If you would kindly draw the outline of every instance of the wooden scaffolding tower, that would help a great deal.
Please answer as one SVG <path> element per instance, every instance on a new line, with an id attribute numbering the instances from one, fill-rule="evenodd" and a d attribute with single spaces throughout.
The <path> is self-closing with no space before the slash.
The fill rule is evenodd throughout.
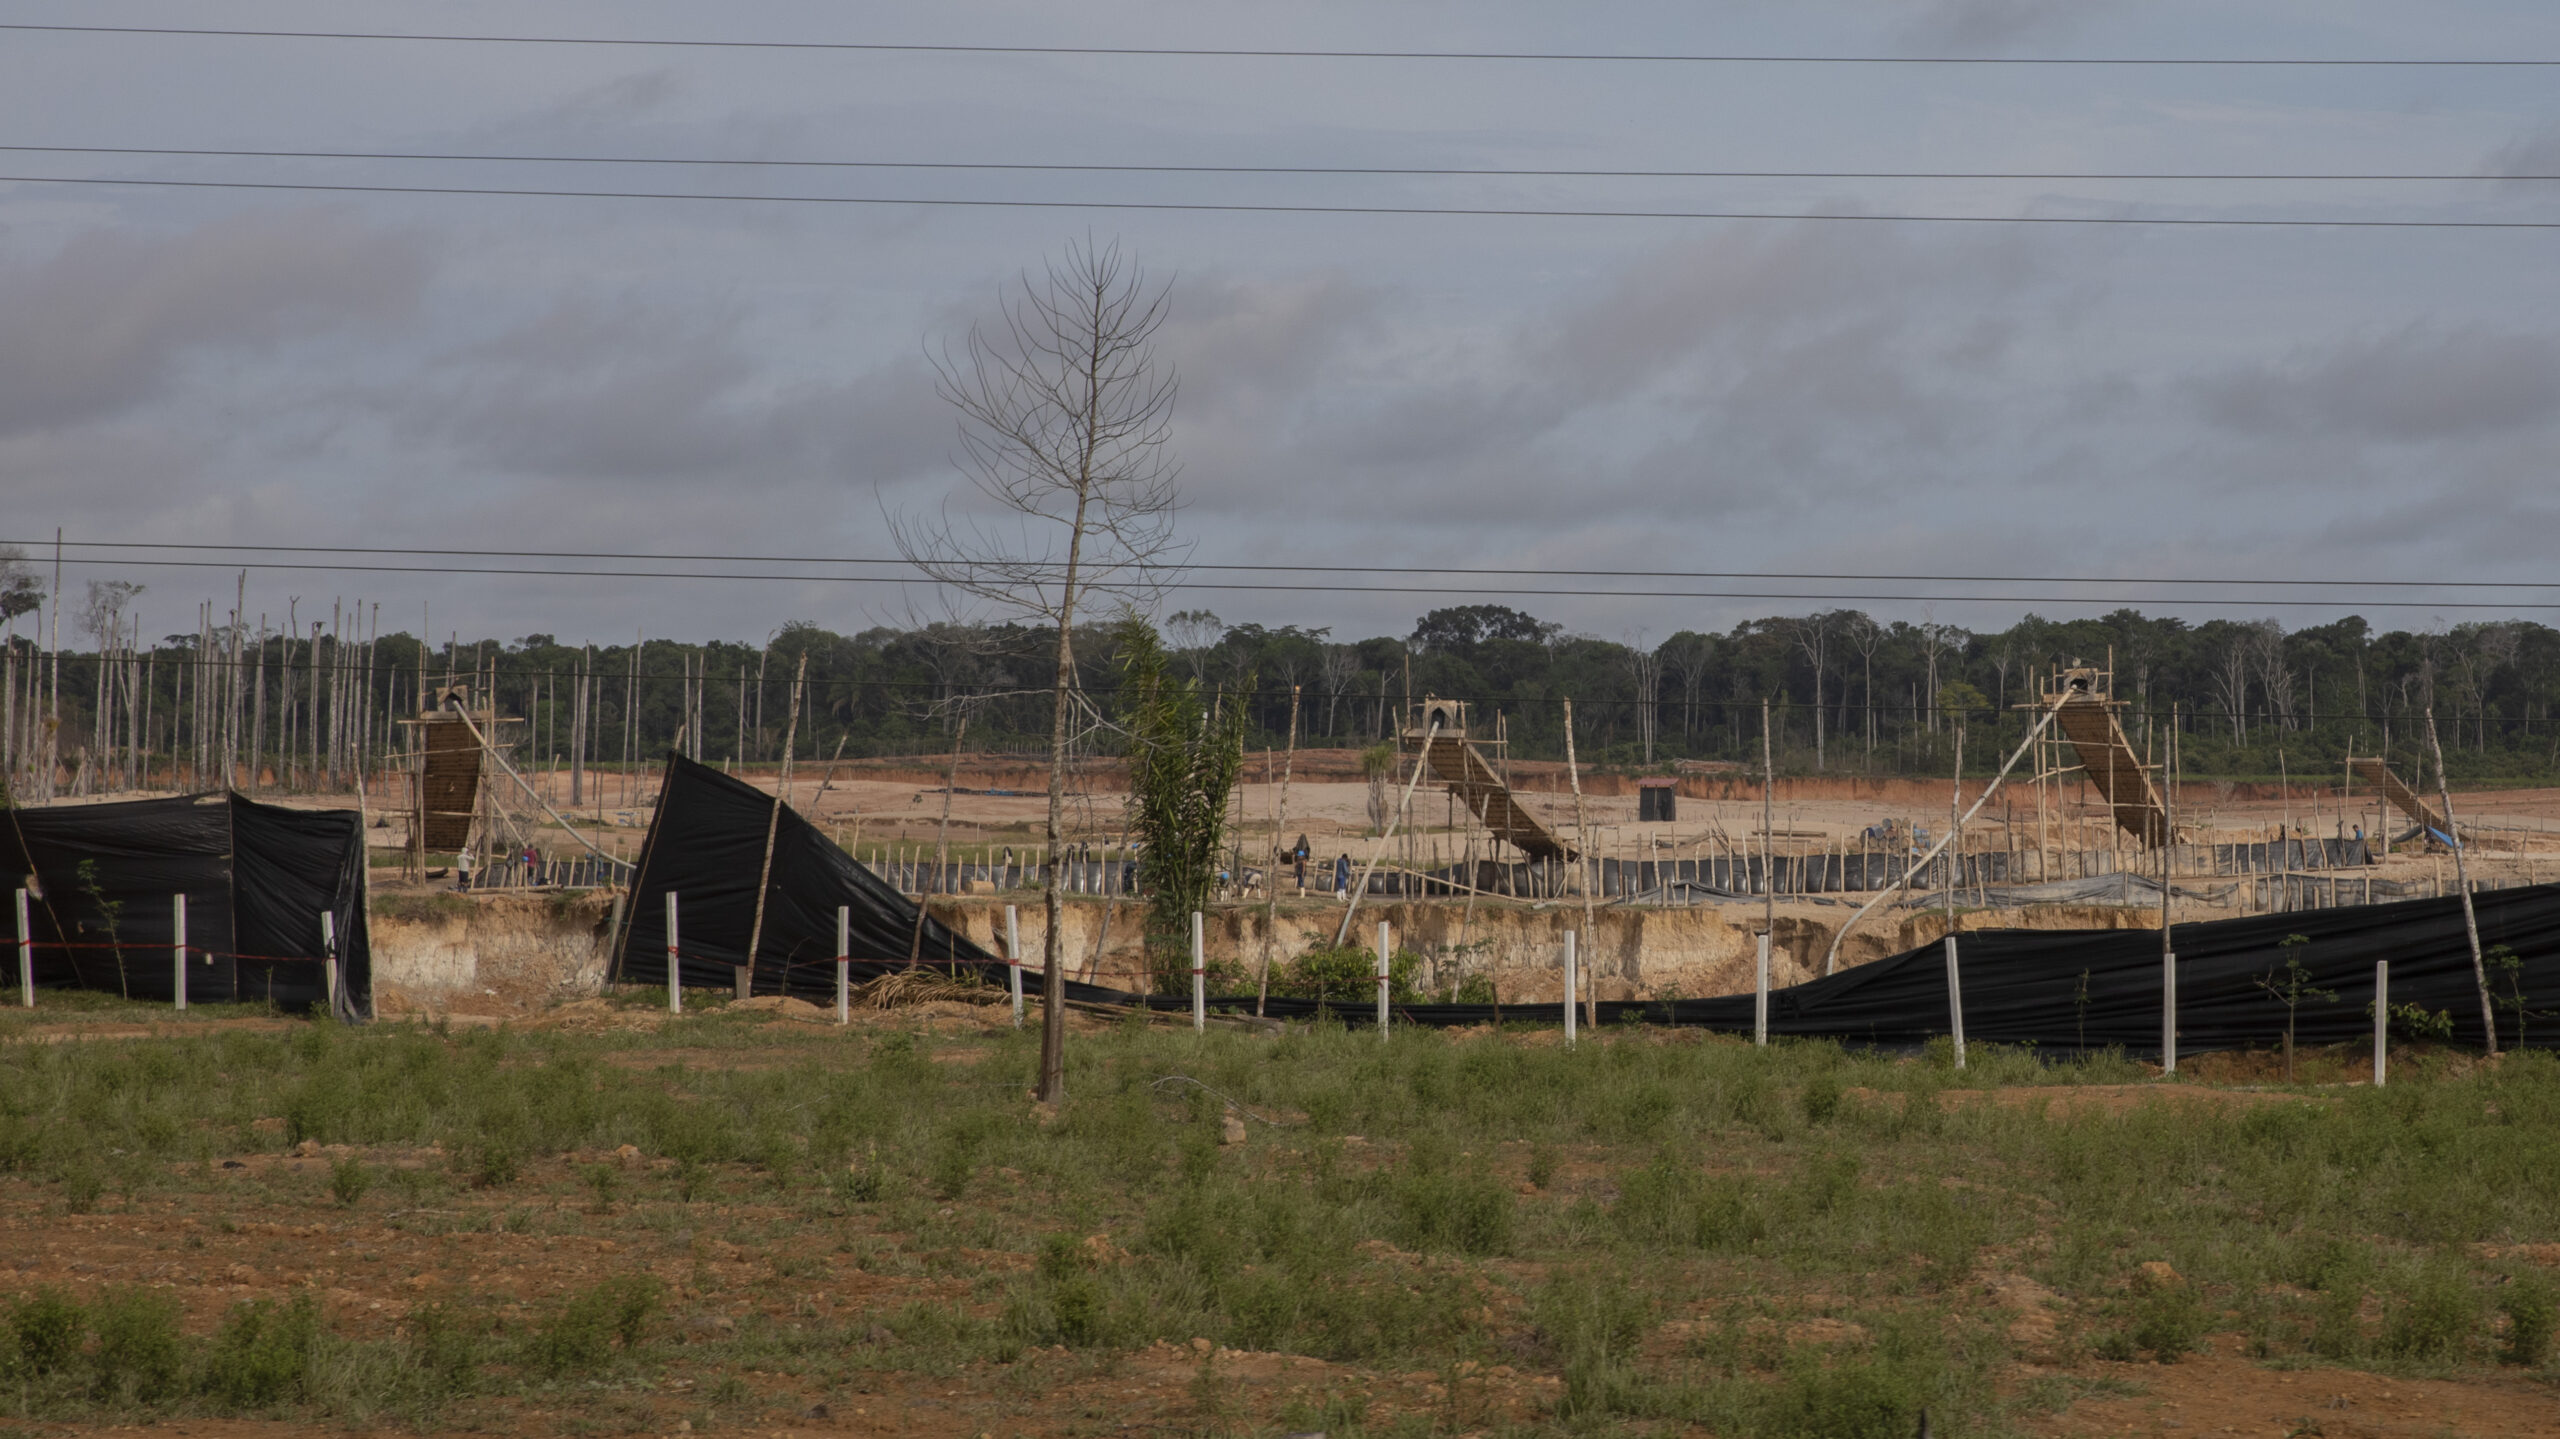
<path id="1" fill-rule="evenodd" d="M 1572 850 L 1519 802 L 1499 771 L 1478 746 L 1502 741 L 1477 741 L 1468 737 L 1465 702 L 1427 697 L 1413 707 L 1400 734 L 1400 745 L 1407 754 L 1421 751 L 1434 776 L 1499 839 L 1511 844 L 1533 860 L 1571 859 Z"/>

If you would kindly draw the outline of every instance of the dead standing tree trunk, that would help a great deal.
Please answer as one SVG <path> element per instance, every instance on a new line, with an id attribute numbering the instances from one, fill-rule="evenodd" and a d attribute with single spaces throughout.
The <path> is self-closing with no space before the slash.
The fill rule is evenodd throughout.
<path id="1" fill-rule="evenodd" d="M 947 509 L 928 519 L 889 517 L 901 554 L 931 580 L 1055 631 L 1044 873 L 1044 999 L 1038 1099 L 1053 1104 L 1063 1097 L 1064 969 L 1061 879 L 1067 768 L 1074 710 L 1073 623 L 1095 598 L 1151 599 L 1178 558 L 1173 533 L 1178 468 L 1168 451 L 1176 376 L 1154 353 L 1154 339 L 1168 315 L 1168 297 L 1113 246 L 1078 242 L 1004 299 L 1001 325 L 972 328 L 963 354 L 935 353 L 939 394 L 960 413 L 961 466 L 981 495 L 1017 522 L 1011 535 L 959 520 Z"/>

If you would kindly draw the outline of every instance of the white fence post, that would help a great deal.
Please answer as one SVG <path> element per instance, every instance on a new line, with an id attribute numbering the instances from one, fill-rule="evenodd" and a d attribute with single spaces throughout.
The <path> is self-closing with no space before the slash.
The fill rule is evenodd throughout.
<path id="1" fill-rule="evenodd" d="M 324 910 L 319 916 L 324 956 L 324 989 L 327 1006 L 333 1018 L 336 1012 L 338 985 L 338 950 L 333 913 Z"/>
<path id="2" fill-rule="evenodd" d="M 849 932 L 849 906 L 839 906 L 837 913 L 837 939 L 836 952 L 838 1021 L 840 1025 L 849 1025 L 850 1015 Z"/>
<path id="3" fill-rule="evenodd" d="M 1006 946 L 1013 1024 L 1018 1029 L 1024 1025 L 1025 1010 L 1018 930 L 1018 906 L 1008 904 L 1006 908 Z"/>
<path id="4" fill-rule="evenodd" d="M 15 918 L 18 937 L 18 963 L 23 1007 L 31 1009 L 35 1006 L 32 961 L 32 932 L 30 927 L 28 893 L 23 887 L 15 891 Z"/>
<path id="5" fill-rule="evenodd" d="M 173 896 L 173 1002 L 176 1011 L 183 1012 L 187 1007 L 187 919 L 186 896 L 180 893 Z"/>
<path id="6" fill-rule="evenodd" d="M 2177 1062 L 2177 983 L 2176 960 L 2173 952 L 2164 951 L 2163 958 L 2164 991 L 2162 1021 L 2163 1074 L 2175 1074 Z"/>
<path id="7" fill-rule="evenodd" d="M 1754 1044 L 1765 1048 L 1768 1038 L 1768 1016 L 1771 972 L 1771 936 L 1765 929 L 1757 935 L 1757 975 L 1754 1012 Z"/>
<path id="8" fill-rule="evenodd" d="M 682 1007 L 678 930 L 678 893 L 670 890 L 665 899 L 666 960 L 669 1014 L 682 1014 Z"/>
<path id="9" fill-rule="evenodd" d="M 1205 1031 L 1205 959 L 1203 915 L 1195 910 L 1190 916 L 1191 950 L 1192 1008 L 1196 1031 Z"/>
<path id="10" fill-rule="evenodd" d="M 1966 1068 L 1966 1047 L 1957 940 L 1952 930 L 1944 938 L 1944 955 L 1953 1044 L 1954 1067 L 1958 1070 Z"/>
<path id="11" fill-rule="evenodd" d="M 1376 955 L 1377 999 L 1376 1020 L 1378 1030 L 1382 1043 L 1388 1038 L 1390 1019 L 1390 929 L 1388 921 L 1380 920 L 1377 926 Z"/>
<path id="12" fill-rule="evenodd" d="M 2373 1034 L 2373 1083 L 2377 1088 L 2386 1084 L 2388 1009 L 2388 960 L 2377 960 L 2375 969 L 2374 1029 Z"/>
<path id="13" fill-rule="evenodd" d="M 1575 1042 L 1577 1031 L 1576 1003 L 1577 995 L 1577 966 L 1576 933 L 1568 928 L 1563 935 L 1563 1012 L 1565 1041 L 1570 1046 Z"/>

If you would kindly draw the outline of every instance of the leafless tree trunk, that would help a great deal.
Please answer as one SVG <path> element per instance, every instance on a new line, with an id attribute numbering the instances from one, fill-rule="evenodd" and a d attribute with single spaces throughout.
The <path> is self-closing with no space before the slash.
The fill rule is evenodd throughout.
<path id="1" fill-rule="evenodd" d="M 935 353 L 940 395 L 960 413 L 961 464 L 982 497 L 1012 516 L 1019 528 L 1005 536 L 942 512 L 932 518 L 889 518 L 900 553 L 930 579 L 1055 630 L 1044 886 L 1044 1003 L 1038 1098 L 1053 1104 L 1063 1099 L 1064 970 L 1060 873 L 1074 681 L 1073 627 L 1080 610 L 1100 595 L 1140 598 L 1160 589 L 1164 566 L 1179 561 L 1173 534 L 1178 467 L 1167 450 L 1177 381 L 1153 345 L 1167 315 L 1168 297 L 1112 245 L 1074 244 L 1004 300 L 1002 324 L 972 329 L 962 354 Z"/>
<path id="2" fill-rule="evenodd" d="M 2234 745 L 2245 743 L 2245 708 L 2249 685 L 2249 636 L 2246 632 L 2234 636 L 2223 655 L 2221 665 L 2214 677 L 2217 698 L 2223 702 L 2230 717 Z"/>
<path id="3" fill-rule="evenodd" d="M 1642 634 L 1638 632 L 1627 639 L 1625 665 L 1635 691 L 1635 714 L 1643 764 L 1650 766 L 1654 761 L 1655 740 L 1658 730 L 1658 712 L 1659 694 L 1664 658 L 1660 650 L 1646 648 Z"/>
<path id="4" fill-rule="evenodd" d="M 1864 711 L 1864 747 L 1870 766 L 1876 740 L 1876 724 L 1872 682 L 1872 661 L 1885 636 L 1886 631 L 1865 613 L 1854 613 L 1849 617 L 1846 627 L 1847 640 L 1860 656 L 1862 664 L 1862 680 L 1861 689 Z"/>
<path id="5" fill-rule="evenodd" d="M 1816 747 L 1816 769 L 1819 774 L 1826 769 L 1825 740 L 1825 678 L 1828 667 L 1828 649 L 1832 634 L 1832 616 L 1816 615 L 1790 623 L 1795 641 L 1812 665 L 1815 682 L 1813 712 Z"/>
<path id="6" fill-rule="evenodd" d="M 1358 672 L 1358 654 L 1348 643 L 1324 646 L 1321 664 L 1321 674 L 1327 697 L 1325 736 L 1330 738 L 1339 734 L 1337 722 L 1339 701 Z"/>

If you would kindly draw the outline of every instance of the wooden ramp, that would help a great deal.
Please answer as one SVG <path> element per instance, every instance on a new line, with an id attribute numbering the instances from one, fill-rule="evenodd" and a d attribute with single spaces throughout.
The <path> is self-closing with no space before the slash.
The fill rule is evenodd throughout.
<path id="1" fill-rule="evenodd" d="M 2055 723 L 2074 748 L 2082 768 L 2110 806 L 2116 825 L 2146 845 L 2159 845 L 2167 834 L 2163 801 L 2148 772 L 2130 746 L 2111 703 L 2095 698 L 2076 698 L 2061 705 Z"/>
<path id="2" fill-rule="evenodd" d="M 2444 819 L 2425 805 L 2419 796 L 2394 774 L 2382 758 L 2350 758 L 2346 761 L 2350 770 L 2370 783 L 2404 814 L 2436 836 L 2451 837 L 2453 829 Z"/>
<path id="3" fill-rule="evenodd" d="M 423 834 L 423 848 L 436 851 L 458 851 L 467 844 L 478 806 L 481 775 L 481 747 L 464 721 L 458 718 L 429 718 L 421 721 L 422 772 L 419 777 L 419 813 L 416 820 Z"/>
<path id="4" fill-rule="evenodd" d="M 1533 859 L 1570 859 L 1572 851 L 1521 805 L 1482 753 L 1467 739 L 1442 732 L 1431 737 L 1426 756 L 1434 774 L 1457 799 L 1466 804 L 1495 836 L 1509 843 Z"/>

